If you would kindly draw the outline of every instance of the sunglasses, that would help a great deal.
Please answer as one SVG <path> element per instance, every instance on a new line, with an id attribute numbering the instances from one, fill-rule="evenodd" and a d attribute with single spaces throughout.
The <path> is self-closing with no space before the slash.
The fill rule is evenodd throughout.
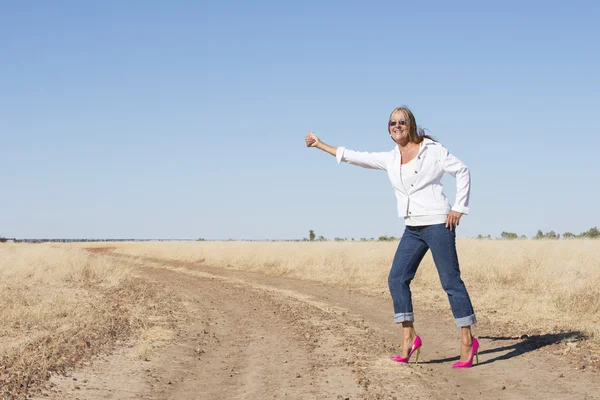
<path id="1" fill-rule="evenodd" d="M 389 126 L 392 127 L 396 126 L 398 124 L 399 126 L 403 126 L 407 125 L 407 121 L 405 120 L 400 120 L 398 121 L 389 121 Z"/>

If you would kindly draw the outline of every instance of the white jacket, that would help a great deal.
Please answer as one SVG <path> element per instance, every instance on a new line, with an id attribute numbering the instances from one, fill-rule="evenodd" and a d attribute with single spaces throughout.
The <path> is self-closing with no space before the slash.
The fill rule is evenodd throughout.
<path id="1" fill-rule="evenodd" d="M 399 217 L 448 214 L 451 209 L 465 214 L 469 213 L 470 175 L 468 167 L 456 157 L 450 154 L 448 150 L 438 142 L 425 138 L 417 156 L 415 173 L 418 175 L 411 187 L 405 190 L 401 181 L 401 154 L 397 145 L 391 152 L 358 152 L 341 147 L 337 148 L 336 159 L 338 163 L 345 162 L 367 168 L 385 170 L 387 172 L 396 196 L 398 213 Z M 457 182 L 456 201 L 452 209 L 443 191 L 441 181 L 444 171 L 455 177 Z"/>

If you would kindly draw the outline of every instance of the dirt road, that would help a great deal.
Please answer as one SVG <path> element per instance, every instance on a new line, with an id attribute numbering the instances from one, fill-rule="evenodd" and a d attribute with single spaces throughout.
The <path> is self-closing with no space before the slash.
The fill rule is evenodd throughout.
<path id="1" fill-rule="evenodd" d="M 457 359 L 459 335 L 450 313 L 416 310 L 418 331 L 424 342 L 419 364 L 402 365 L 389 361 L 389 356 L 398 353 L 399 329 L 392 321 L 391 301 L 385 297 L 293 279 L 210 267 L 206 265 L 137 258 L 140 273 L 176 291 L 183 299 L 187 312 L 179 321 L 179 333 L 170 344 L 158 350 L 146 360 L 135 359 L 127 348 L 95 362 L 69 378 L 53 379 L 54 389 L 45 395 L 57 399 L 411 399 L 600 399 L 600 375 L 596 372 L 582 369 L 555 354 L 576 344 L 565 345 L 568 335 L 549 335 L 520 339 L 485 335 L 486 327 L 478 327 L 476 333 L 481 342 L 480 364 L 468 370 L 452 370 L 449 365 Z"/>

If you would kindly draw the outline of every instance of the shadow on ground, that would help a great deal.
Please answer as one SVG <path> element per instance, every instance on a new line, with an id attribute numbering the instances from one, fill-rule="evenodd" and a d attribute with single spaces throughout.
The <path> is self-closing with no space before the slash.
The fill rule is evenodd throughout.
<path id="1" fill-rule="evenodd" d="M 482 340 L 481 347 L 480 356 L 491 355 L 507 352 L 508 353 L 489 358 L 485 357 L 486 359 L 480 362 L 479 365 L 489 364 L 498 361 L 508 360 L 515 357 L 540 349 L 549 345 L 557 344 L 563 342 L 575 342 L 587 339 L 587 337 L 583 332 L 577 331 L 564 332 L 551 334 L 531 335 L 533 336 L 525 335 L 518 337 L 486 336 L 480 336 L 477 338 Z M 450 358 L 438 359 L 422 362 L 422 364 L 430 364 L 445 363 L 459 360 L 458 356 Z M 502 345 L 502 342 L 510 342 L 515 342 L 508 345 Z M 488 348 L 495 345 L 496 342 L 501 344 L 498 347 Z M 486 345 L 490 346 L 486 349 Z"/>

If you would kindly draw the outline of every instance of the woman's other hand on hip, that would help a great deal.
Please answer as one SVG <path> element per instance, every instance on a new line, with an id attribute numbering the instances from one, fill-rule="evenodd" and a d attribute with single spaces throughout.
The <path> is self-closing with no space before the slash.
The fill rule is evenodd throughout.
<path id="1" fill-rule="evenodd" d="M 451 211 L 447 216 L 446 227 L 452 230 L 453 230 L 459 225 L 460 219 L 461 218 L 463 214 L 459 212 L 455 211 Z"/>

